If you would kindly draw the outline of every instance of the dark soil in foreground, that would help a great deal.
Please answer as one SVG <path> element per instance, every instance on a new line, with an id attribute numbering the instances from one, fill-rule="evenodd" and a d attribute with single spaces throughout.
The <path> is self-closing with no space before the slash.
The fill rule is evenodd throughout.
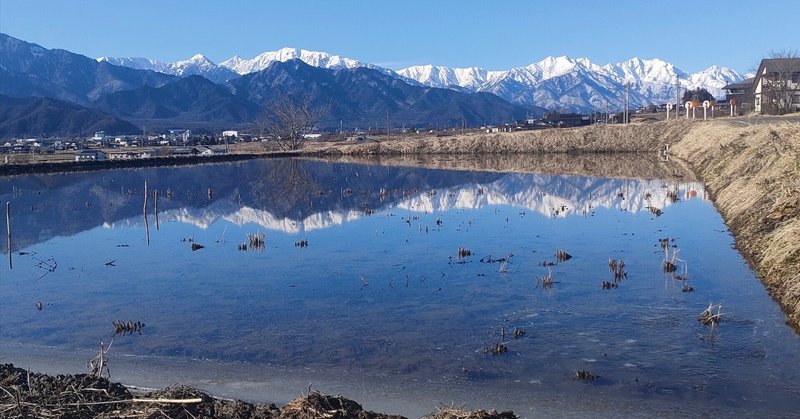
<path id="1" fill-rule="evenodd" d="M 52 376 L 27 371 L 9 364 L 1 364 L 0 369 L 0 418 L 157 418 L 187 419 L 192 418 L 325 418 L 332 419 L 355 418 L 362 419 L 385 418 L 402 418 L 402 416 L 388 415 L 364 410 L 360 404 L 340 396 L 329 396 L 311 391 L 280 408 L 273 404 L 253 404 L 239 400 L 228 400 L 216 399 L 197 389 L 185 386 L 175 386 L 151 392 L 137 392 L 117 383 L 112 383 L 106 379 L 85 374 Z M 517 417 L 511 412 L 465 411 L 446 407 L 430 415 L 429 419 L 513 419 Z"/>

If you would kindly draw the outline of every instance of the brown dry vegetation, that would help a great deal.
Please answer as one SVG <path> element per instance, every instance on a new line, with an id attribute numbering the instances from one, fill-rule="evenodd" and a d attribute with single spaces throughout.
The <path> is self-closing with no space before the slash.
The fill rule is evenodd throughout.
<path id="1" fill-rule="evenodd" d="M 650 151 L 655 152 L 661 145 L 673 142 L 687 133 L 694 123 L 671 122 L 633 124 L 626 126 L 619 125 L 595 126 L 567 129 L 554 129 L 487 134 L 475 133 L 461 136 L 437 137 L 404 140 L 404 139 L 359 144 L 313 145 L 313 151 L 328 155 L 368 156 L 373 155 L 427 155 L 550 153 L 616 153 Z"/>
<path id="2" fill-rule="evenodd" d="M 9 364 L 0 364 L 0 418 L 62 418 L 85 419 L 95 418 L 190 419 L 245 419 L 250 418 L 271 419 L 406 419 L 402 416 L 384 414 L 365 410 L 359 403 L 341 396 L 330 396 L 311 390 L 279 408 L 274 404 L 252 404 L 241 400 L 219 399 L 195 388 L 177 385 L 154 391 L 131 389 L 103 378 L 86 374 L 50 376 L 45 374 L 33 373 Z M 502 412 L 479 410 L 471 411 L 446 406 L 425 418 L 438 419 L 516 419 L 511 411 Z"/>
<path id="3" fill-rule="evenodd" d="M 713 201 L 736 238 L 737 247 L 754 267 L 759 277 L 782 307 L 791 325 L 800 328 L 800 233 L 800 125 L 787 123 L 755 126 L 734 126 L 722 124 L 698 124 L 675 144 L 673 153 L 688 162 L 697 175 L 701 178 L 712 195 Z"/>
<path id="4" fill-rule="evenodd" d="M 280 408 L 273 404 L 253 404 L 239 400 L 216 399 L 196 388 L 178 385 L 155 391 L 145 392 L 127 388 L 120 384 L 110 382 L 106 379 L 85 374 L 53 376 L 26 371 L 9 364 L 0 364 L 0 418 L 72 418 L 76 419 L 103 418 L 148 418 L 195 419 L 222 418 L 241 419 L 252 418 L 267 419 L 271 418 L 292 419 L 324 418 L 333 419 L 353 418 L 364 419 L 401 419 L 401 416 L 387 415 L 366 410 L 358 403 L 340 396 L 328 396 L 312 391 L 299 397 Z"/>
<path id="5" fill-rule="evenodd" d="M 800 196 L 800 123 L 773 121 L 752 126 L 745 120 L 720 119 L 706 122 L 681 120 L 664 122 L 519 132 L 386 141 L 361 144 L 313 145 L 306 152 L 319 157 L 393 165 L 418 165 L 444 168 L 565 173 L 561 166 L 566 163 L 567 173 L 599 176 L 689 178 L 695 175 L 704 182 L 715 204 L 736 238 L 737 246 L 786 313 L 790 324 L 800 329 Z M 654 156 L 668 144 L 671 156 L 679 158 L 692 172 L 683 171 L 680 165 L 637 164 L 619 154 L 624 153 L 647 153 Z"/>

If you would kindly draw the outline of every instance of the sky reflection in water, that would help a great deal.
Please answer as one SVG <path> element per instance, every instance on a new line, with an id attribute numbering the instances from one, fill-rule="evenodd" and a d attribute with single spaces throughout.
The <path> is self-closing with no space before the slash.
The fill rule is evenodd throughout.
<path id="1" fill-rule="evenodd" d="M 527 388 L 573 391 L 575 370 L 597 371 L 602 378 L 578 391 L 620 392 L 629 397 L 651 397 L 744 408 L 767 406 L 779 412 L 798 407 L 797 387 L 800 341 L 783 323 L 783 316 L 733 247 L 732 238 L 699 183 L 536 174 L 462 172 L 286 160 L 263 160 L 234 164 L 9 178 L 2 180 L 2 198 L 13 207 L 14 270 L 4 264 L 0 273 L 0 337 L 6 342 L 86 349 L 113 335 L 112 320 L 145 321 L 144 335 L 116 337 L 113 352 L 342 370 L 368 377 L 388 375 L 436 383 L 485 382 L 495 388 Z M 680 281 L 662 272 L 662 238 L 670 238 L 670 252 L 677 251 L 689 281 Z M 709 302 L 722 303 L 725 320 L 713 333 L 696 318 Z M 160 191 L 157 229 L 152 197 L 148 209 L 149 245 L 142 215 L 142 185 Z M 615 280 L 608 268 L 608 258 L 624 259 L 628 273 L 616 289 L 602 290 L 602 282 Z M 265 233 L 265 248 L 238 250 L 249 234 Z M 547 268 L 560 247 L 574 258 Z M 499 356 L 485 351 L 501 339 L 509 351 Z M 546 290 L 536 281 L 550 271 L 556 284 Z M 458 258 L 459 247 L 470 249 L 472 256 Z M 515 327 L 526 331 L 519 339 L 512 336 Z M 491 259 L 508 259 L 505 269 Z M 193 252 L 192 242 L 205 247 Z M 309 247 L 295 246 L 306 239 Z"/>

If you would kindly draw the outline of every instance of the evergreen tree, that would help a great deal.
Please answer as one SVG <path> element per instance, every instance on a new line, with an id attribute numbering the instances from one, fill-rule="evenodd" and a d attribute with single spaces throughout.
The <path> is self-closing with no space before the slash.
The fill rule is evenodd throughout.
<path id="1" fill-rule="evenodd" d="M 711 93 L 704 88 L 698 88 L 694 90 L 685 90 L 682 100 L 682 104 L 688 101 L 696 101 L 701 104 L 706 100 L 710 101 L 714 101 L 715 99 Z"/>

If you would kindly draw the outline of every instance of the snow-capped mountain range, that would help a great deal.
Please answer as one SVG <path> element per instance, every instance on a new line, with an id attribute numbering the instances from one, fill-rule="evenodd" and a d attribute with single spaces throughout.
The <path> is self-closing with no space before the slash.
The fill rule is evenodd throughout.
<path id="1" fill-rule="evenodd" d="M 313 66 L 331 69 L 371 68 L 413 84 L 464 91 L 493 93 L 513 103 L 539 106 L 551 109 L 585 112 L 590 110 L 619 109 L 623 106 L 625 86 L 629 85 L 629 100 L 632 107 L 675 102 L 677 75 L 682 90 L 704 88 L 718 98 L 724 98 L 723 87 L 727 84 L 743 80 L 743 76 L 733 70 L 715 65 L 696 73 L 687 73 L 662 60 L 633 58 L 622 63 L 598 65 L 585 58 L 549 57 L 527 66 L 497 71 L 477 67 L 457 68 L 428 65 L 413 66 L 395 71 L 371 64 L 329 53 L 291 48 L 283 48 L 276 51 L 265 52 L 251 59 L 235 56 L 216 65 L 200 53 L 187 60 L 165 63 L 145 58 L 129 58 L 101 57 L 96 60 L 128 67 L 154 71 L 177 76 L 201 75 L 219 84 L 242 75 L 264 70 L 273 63 L 299 59 Z"/>
<path id="2" fill-rule="evenodd" d="M 241 75 L 264 70 L 272 64 L 276 62 L 285 62 L 294 59 L 299 59 L 312 66 L 323 68 L 334 69 L 353 68 L 364 67 L 384 71 L 388 70 L 378 66 L 339 56 L 323 52 L 291 48 L 283 48 L 276 51 L 271 51 L 265 52 L 251 59 L 246 59 L 242 58 L 237 55 L 220 63 L 220 66 L 227 68 Z"/>
<path id="3" fill-rule="evenodd" d="M 142 70 L 150 70 L 166 74 L 182 77 L 186 77 L 194 75 L 200 75 L 216 83 L 223 83 L 229 80 L 239 77 L 239 75 L 227 67 L 216 64 L 201 54 L 197 54 L 187 60 L 177 61 L 173 63 L 166 63 L 152 59 L 136 57 L 132 58 L 102 57 L 97 58 L 98 62 L 108 62 L 112 64 Z"/>

